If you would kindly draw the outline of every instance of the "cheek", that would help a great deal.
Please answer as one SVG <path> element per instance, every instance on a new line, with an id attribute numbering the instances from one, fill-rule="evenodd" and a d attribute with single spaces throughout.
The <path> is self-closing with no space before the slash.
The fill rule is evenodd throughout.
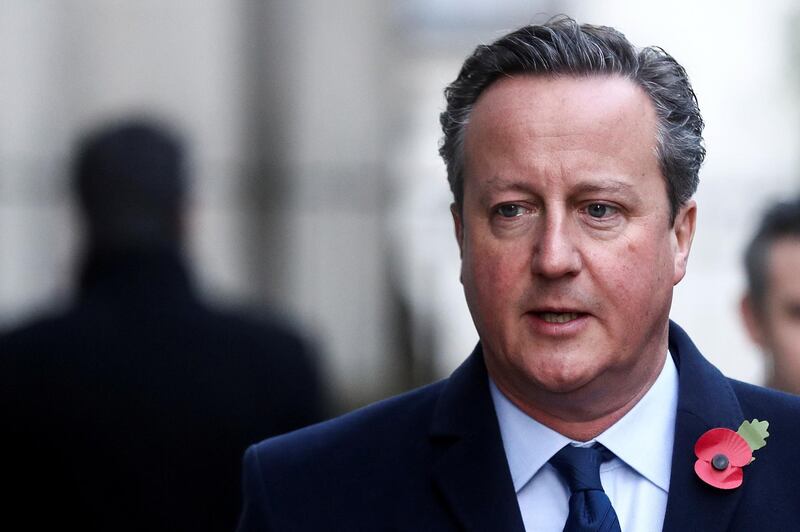
<path id="1" fill-rule="evenodd" d="M 785 316 L 776 321 L 776 325 L 774 329 L 777 346 L 776 347 L 780 352 L 792 357 L 800 366 L 800 321 Z"/>
<path id="2" fill-rule="evenodd" d="M 500 297 L 519 285 L 520 281 L 530 276 L 529 257 L 525 252 L 524 246 L 519 243 L 501 242 L 494 240 L 486 239 L 467 243 L 462 261 L 462 266 L 465 276 L 472 279 L 477 289 Z"/>
<path id="3" fill-rule="evenodd" d="M 648 312 L 655 310 L 653 303 L 656 298 L 671 293 L 673 268 L 672 257 L 666 245 L 656 245 L 653 241 L 627 241 L 624 246 L 622 246 L 600 258 L 594 257 L 593 261 L 599 269 L 601 276 L 609 281 L 606 285 L 611 293 L 607 296 L 617 302 L 623 312 Z"/>
<path id="4" fill-rule="evenodd" d="M 518 307 L 520 295 L 525 293 L 525 288 L 530 281 L 530 269 L 527 265 L 524 254 L 510 246 L 491 245 L 472 242 L 465 246 L 465 252 L 462 258 L 462 281 L 466 298 L 474 318 L 487 326 L 497 325 Z"/>

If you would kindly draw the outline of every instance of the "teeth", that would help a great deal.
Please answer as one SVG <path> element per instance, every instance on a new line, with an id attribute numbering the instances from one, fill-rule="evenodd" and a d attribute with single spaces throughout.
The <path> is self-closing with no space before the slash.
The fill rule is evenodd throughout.
<path id="1" fill-rule="evenodd" d="M 561 313 L 545 312 L 541 314 L 543 320 L 549 323 L 565 323 L 573 320 L 578 318 L 578 313 Z"/>

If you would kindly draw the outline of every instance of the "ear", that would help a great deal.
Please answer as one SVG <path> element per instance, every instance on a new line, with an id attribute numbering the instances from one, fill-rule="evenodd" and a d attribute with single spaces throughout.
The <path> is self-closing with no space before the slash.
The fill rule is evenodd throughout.
<path id="1" fill-rule="evenodd" d="M 454 223 L 455 234 L 459 248 L 459 254 L 463 259 L 463 222 L 459 207 L 454 202 L 450 206 L 451 215 L 452 215 Z"/>
<path id="2" fill-rule="evenodd" d="M 685 275 L 690 251 L 695 232 L 697 207 L 695 200 L 690 200 L 680 208 L 676 216 L 672 229 L 673 235 L 674 269 L 673 284 L 676 285 L 682 280 Z"/>
<path id="3" fill-rule="evenodd" d="M 765 340 L 765 335 L 755 307 L 755 303 L 752 298 L 751 294 L 747 293 L 742 298 L 740 302 L 740 312 L 747 331 L 752 341 L 763 349 L 766 349 Z"/>

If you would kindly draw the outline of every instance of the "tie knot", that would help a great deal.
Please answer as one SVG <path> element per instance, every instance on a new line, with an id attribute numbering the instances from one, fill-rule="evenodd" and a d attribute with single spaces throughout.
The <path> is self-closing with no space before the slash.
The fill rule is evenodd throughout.
<path id="1" fill-rule="evenodd" d="M 611 457 L 611 452 L 598 444 L 591 447 L 579 447 L 568 444 L 551 458 L 550 462 L 567 482 L 572 493 L 590 490 L 603 490 L 599 472 L 600 465 Z"/>

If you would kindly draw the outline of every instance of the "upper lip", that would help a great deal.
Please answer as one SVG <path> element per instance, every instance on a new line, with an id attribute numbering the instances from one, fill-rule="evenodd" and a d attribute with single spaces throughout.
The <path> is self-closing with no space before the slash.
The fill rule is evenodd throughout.
<path id="1" fill-rule="evenodd" d="M 533 313 L 566 313 L 587 314 L 586 310 L 575 308 L 556 306 L 543 306 L 530 309 L 526 312 Z"/>

